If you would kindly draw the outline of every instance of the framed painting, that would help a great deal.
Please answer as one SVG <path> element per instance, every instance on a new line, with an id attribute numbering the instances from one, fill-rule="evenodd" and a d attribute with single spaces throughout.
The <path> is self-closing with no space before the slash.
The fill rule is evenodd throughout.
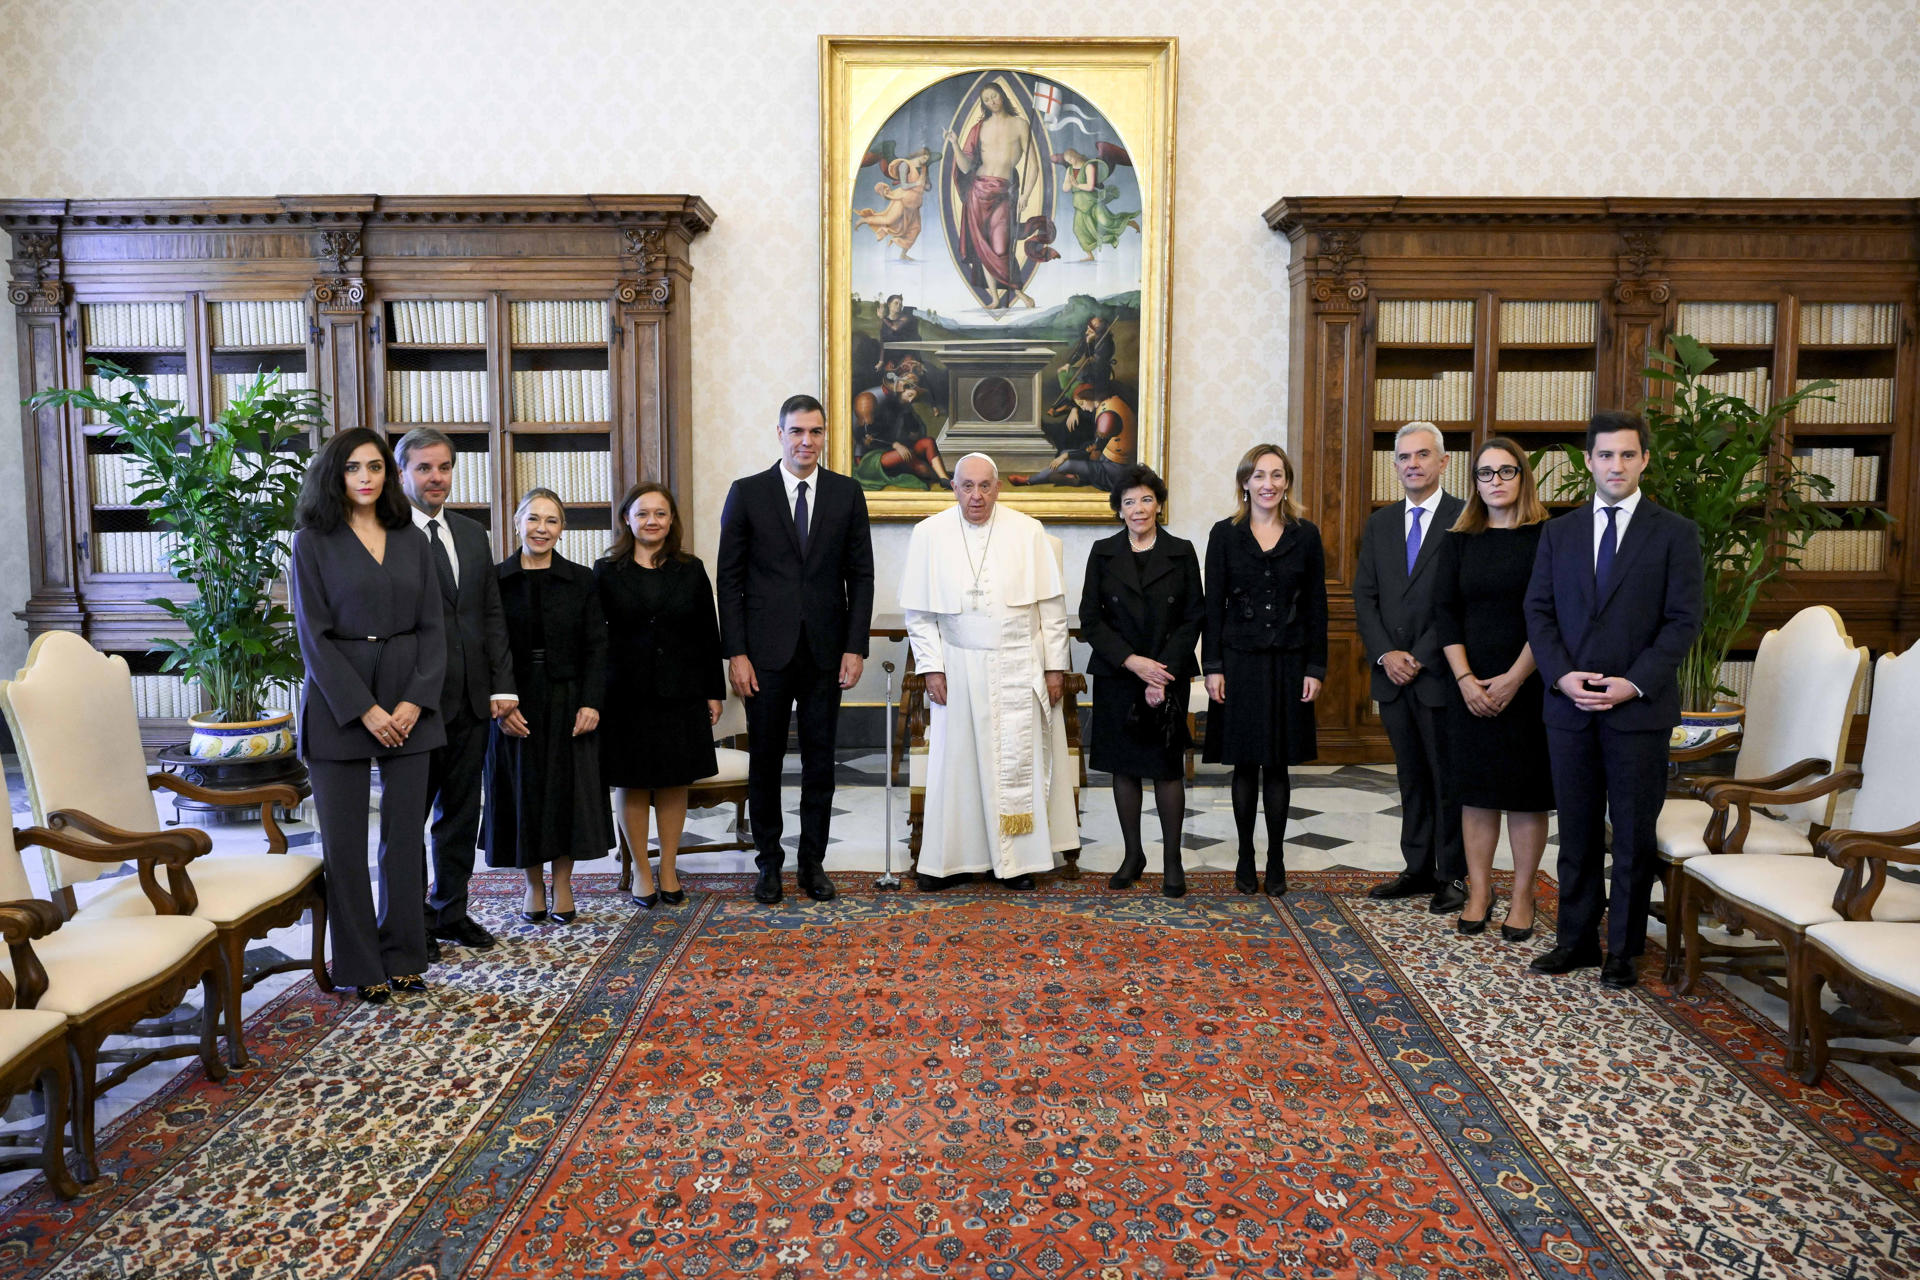
<path id="1" fill-rule="evenodd" d="M 918 519 L 952 502 L 946 483 L 954 463 L 969 452 L 993 457 L 1003 479 L 1002 500 L 1044 519 L 1111 521 L 1108 493 L 1126 464 L 1143 461 L 1165 476 L 1176 39 L 1159 38 L 997 40 L 826 36 L 820 44 L 825 398 L 829 422 L 829 465 L 858 479 L 875 518 Z"/>

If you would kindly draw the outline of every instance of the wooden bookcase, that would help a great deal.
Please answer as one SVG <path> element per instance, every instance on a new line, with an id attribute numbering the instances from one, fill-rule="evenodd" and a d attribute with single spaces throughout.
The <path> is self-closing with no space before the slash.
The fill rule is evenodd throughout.
<path id="1" fill-rule="evenodd" d="M 1352 580 L 1361 530 L 1370 511 L 1400 496 L 1396 480 L 1376 470 L 1398 424 L 1422 416 L 1442 425 L 1450 452 L 1449 492 L 1465 493 L 1463 452 L 1494 435 L 1509 435 L 1529 449 L 1582 439 L 1592 409 L 1637 407 L 1658 390 L 1641 372 L 1673 331 L 1691 331 L 1714 348 L 1718 372 L 1781 389 L 1820 376 L 1847 380 L 1845 406 L 1821 406 L 1782 429 L 1776 464 L 1819 466 L 1844 490 L 1844 505 L 1874 507 L 1892 518 L 1877 537 L 1821 548 L 1821 568 L 1787 574 L 1761 603 L 1746 645 L 1808 603 L 1830 603 L 1876 655 L 1920 638 L 1920 557 L 1905 555 L 1905 530 L 1920 500 L 1913 450 L 1920 414 L 1916 390 L 1916 320 L 1920 310 L 1920 202 L 1909 200 L 1756 200 L 1288 197 L 1266 211 L 1267 223 L 1290 241 L 1290 427 L 1302 501 L 1327 540 L 1331 621 L 1329 678 L 1319 710 L 1321 758 L 1331 762 L 1385 761 L 1392 755 L 1368 695 L 1366 660 L 1353 615 Z"/>
<path id="2" fill-rule="evenodd" d="M 104 355 L 138 373 L 156 377 L 196 415 L 216 413 L 237 379 L 270 367 L 325 394 L 329 430 L 370 424 L 396 439 L 415 423 L 432 422 L 457 442 L 457 508 L 489 525 L 499 555 L 509 550 L 515 498 L 535 482 L 557 490 L 570 510 L 566 554 L 589 558 L 605 549 L 615 500 L 639 477 L 662 479 L 678 493 L 683 517 L 691 520 L 689 246 L 713 221 L 705 202 L 687 195 L 484 197 L 360 196 L 138 201 L 0 200 L 0 226 L 11 239 L 9 299 L 16 313 L 21 393 L 85 384 L 90 356 Z M 49 629 L 78 630 L 103 649 L 125 653 L 138 675 L 158 670 L 149 643 L 174 627 L 147 599 L 179 591 L 154 547 L 160 530 L 123 492 L 109 440 L 79 413 L 23 411 L 24 479 L 32 592 L 21 615 L 33 636 Z M 179 692 L 157 678 L 143 685 L 143 733 L 154 744 L 184 739 Z"/>

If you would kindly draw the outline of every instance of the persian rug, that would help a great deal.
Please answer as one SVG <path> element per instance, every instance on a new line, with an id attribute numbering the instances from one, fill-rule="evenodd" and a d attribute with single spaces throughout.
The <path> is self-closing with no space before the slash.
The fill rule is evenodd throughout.
<path id="1" fill-rule="evenodd" d="M 435 990 L 376 1009 L 320 993 L 303 979 L 251 1020 L 256 1066 L 213 1085 L 193 1067 L 102 1134 L 103 1180 L 77 1203 L 55 1201 L 37 1180 L 0 1205 L 0 1275 L 69 1278 L 825 1277 L 1133 1280 L 1137 1277 L 1889 1277 L 1920 1270 L 1920 1134 L 1843 1077 L 1809 1089 L 1783 1074 L 1780 1033 L 1715 986 L 1683 1002 L 1652 981 L 1628 993 L 1522 972 L 1537 945 L 1457 936 L 1448 918 L 1362 896 L 1372 874 L 1304 873 L 1284 900 L 1236 896 L 1226 876 L 1203 874 L 1180 902 L 1088 878 L 1018 895 L 990 886 L 878 895 L 844 877 L 839 901 L 755 905 L 745 877 L 688 877 L 688 904 L 639 914 L 601 877 L 585 877 L 575 925 L 521 924 L 513 879 L 478 880 L 480 914 L 504 939 L 494 951 L 435 969 Z"/>

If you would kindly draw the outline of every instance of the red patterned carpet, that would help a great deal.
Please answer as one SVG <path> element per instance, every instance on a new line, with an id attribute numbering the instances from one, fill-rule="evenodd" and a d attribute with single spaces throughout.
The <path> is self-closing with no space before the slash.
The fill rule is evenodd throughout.
<path id="1" fill-rule="evenodd" d="M 1920 1268 L 1920 1135 L 1845 1080 L 1810 1091 L 1782 1075 L 1778 1034 L 1715 988 L 1688 1004 L 1652 984 L 1629 993 L 1521 974 L 1528 946 L 1454 936 L 1448 920 L 1357 896 L 1370 877 L 1322 872 L 1282 901 L 1235 896 L 1226 877 L 1202 876 L 1187 900 L 1105 891 L 1094 878 L 1021 896 L 987 888 L 754 905 L 743 878 L 694 880 L 688 904 L 642 916 L 597 876 L 573 927 L 519 924 L 510 880 L 486 879 L 481 914 L 507 941 L 484 958 L 449 967 L 432 995 L 372 1010 L 297 986 L 253 1021 L 258 1066 L 214 1086 L 192 1071 L 112 1129 L 101 1154 L 108 1178 L 78 1205 L 57 1203 L 34 1183 L 0 1206 L 0 1273 L 10 1277 L 850 1277 L 1377 1277 L 1908 1276 Z"/>

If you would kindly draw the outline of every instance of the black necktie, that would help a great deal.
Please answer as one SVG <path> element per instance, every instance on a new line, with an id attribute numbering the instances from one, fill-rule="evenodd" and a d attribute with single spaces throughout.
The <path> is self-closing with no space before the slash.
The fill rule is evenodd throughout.
<path id="1" fill-rule="evenodd" d="M 1603 504 L 1601 509 L 1607 521 L 1596 554 L 1595 571 L 1596 591 L 1597 597 L 1604 598 L 1608 589 L 1617 550 L 1617 506 Z"/>
<path id="2" fill-rule="evenodd" d="M 438 519 L 431 519 L 426 523 L 432 545 L 436 567 L 444 590 L 451 596 L 456 590 L 456 580 L 447 546 L 440 535 Z"/>
<path id="3" fill-rule="evenodd" d="M 795 527 L 801 556 L 805 558 L 807 551 L 808 529 L 808 511 L 807 482 L 801 481 L 798 486 L 794 512 Z"/>

